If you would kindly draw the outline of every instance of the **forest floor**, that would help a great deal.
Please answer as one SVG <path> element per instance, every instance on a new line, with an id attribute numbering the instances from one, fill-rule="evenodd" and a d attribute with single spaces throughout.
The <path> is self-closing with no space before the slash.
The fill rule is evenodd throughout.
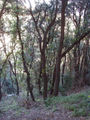
<path id="1" fill-rule="evenodd" d="M 79 91 L 76 90 L 76 92 L 67 96 L 63 96 L 48 98 L 44 103 L 42 98 L 37 98 L 35 103 L 31 101 L 29 102 L 28 102 L 22 97 L 12 96 L 8 96 L 4 97 L 2 101 L 0 103 L 0 111 L 1 109 L 0 116 L 0 120 L 90 120 L 90 88 L 86 87 L 88 88 L 82 89 Z"/>

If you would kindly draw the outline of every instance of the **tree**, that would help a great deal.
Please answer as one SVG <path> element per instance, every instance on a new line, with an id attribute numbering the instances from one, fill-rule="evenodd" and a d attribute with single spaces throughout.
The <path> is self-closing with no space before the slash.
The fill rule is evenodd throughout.
<path id="1" fill-rule="evenodd" d="M 64 35 L 65 21 L 65 11 L 67 4 L 68 1 L 66 0 L 62 0 L 62 4 L 61 13 L 61 36 L 59 46 L 58 52 L 56 60 L 56 64 L 55 68 L 56 68 L 55 76 L 55 80 L 54 91 L 54 95 L 57 96 L 58 94 L 59 87 L 60 77 L 60 70 L 61 58 L 63 46 L 64 39 Z"/>
<path id="2" fill-rule="evenodd" d="M 26 77 L 27 86 L 28 90 L 31 95 L 32 100 L 35 101 L 35 100 L 32 90 L 33 90 L 30 84 L 30 78 L 31 80 L 30 75 L 27 65 L 25 58 L 24 49 L 24 48 L 21 36 L 20 28 L 19 19 L 19 15 L 18 17 L 19 12 L 18 3 L 17 5 L 17 10 L 16 14 L 17 22 L 17 32 L 20 43 L 21 47 L 21 53 L 22 59 L 24 70 L 25 74 L 26 72 L 27 78 Z"/>
<path id="3" fill-rule="evenodd" d="M 32 17 L 33 21 L 35 25 L 35 26 L 38 36 L 39 47 L 41 55 L 41 62 L 40 66 L 41 64 L 40 69 L 41 69 L 40 72 L 40 78 L 42 73 L 43 84 L 44 82 L 43 95 L 44 99 L 48 98 L 47 97 L 47 93 L 48 83 L 46 72 L 46 58 L 45 51 L 46 53 L 47 44 L 49 43 L 50 39 L 48 39 L 48 36 L 49 32 L 55 23 L 56 18 L 57 14 L 57 12 L 58 0 L 56 0 L 56 6 L 55 13 L 53 18 L 51 18 L 50 22 L 47 24 L 46 25 L 44 28 L 42 27 L 44 24 L 44 22 L 47 17 L 47 11 L 48 9 L 46 5 L 46 7 L 44 11 L 43 11 L 44 16 L 42 16 L 42 19 L 40 21 L 36 20 L 35 19 L 34 15 L 32 11 L 32 9 L 30 9 L 30 13 Z M 43 12 L 40 10 L 42 10 L 43 5 L 39 8 L 42 8 L 38 11 L 40 11 L 38 14 L 38 18 L 39 18 L 40 12 Z M 42 34 L 41 36 L 41 32 L 42 30 Z M 49 17 L 48 19 L 50 19 Z M 38 25 L 39 23 L 39 27 Z"/>

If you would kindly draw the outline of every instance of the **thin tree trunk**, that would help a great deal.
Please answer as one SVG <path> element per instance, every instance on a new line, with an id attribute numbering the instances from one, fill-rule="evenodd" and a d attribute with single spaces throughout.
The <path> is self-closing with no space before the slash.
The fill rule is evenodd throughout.
<path id="1" fill-rule="evenodd" d="M 28 89 L 30 93 L 32 100 L 35 101 L 34 95 L 33 94 L 32 89 L 30 85 L 30 75 L 27 65 L 25 58 L 24 52 L 24 48 L 21 36 L 20 28 L 19 24 L 19 20 L 18 11 L 19 9 L 17 4 L 17 10 L 16 14 L 17 22 L 17 31 L 20 43 L 21 47 L 21 51 L 22 59 L 24 70 L 27 76 L 26 80 Z"/>
<path id="2" fill-rule="evenodd" d="M 62 68 L 62 87 L 64 83 L 64 79 L 63 81 L 64 77 L 64 74 L 66 61 L 66 55 L 65 58 Z"/>
<path id="3" fill-rule="evenodd" d="M 10 77 L 12 84 L 12 88 L 14 88 L 13 84 L 15 83 L 13 83 L 12 74 L 12 70 L 10 70 Z"/>
<path id="4" fill-rule="evenodd" d="M 2 97 L 1 85 L 1 80 L 0 82 L 0 102 Z"/>
<path id="5" fill-rule="evenodd" d="M 41 95 L 42 94 L 41 89 L 41 85 L 42 73 L 42 64 L 40 60 L 40 66 L 39 75 L 38 82 L 39 94 Z"/>
<path id="6" fill-rule="evenodd" d="M 88 71 L 88 53 L 89 43 L 89 39 L 87 39 L 86 44 L 84 49 L 84 53 L 82 54 L 84 54 L 84 58 L 83 71 L 83 79 L 82 77 L 83 81 L 83 84 L 81 85 L 85 85 L 87 83 L 86 79 L 86 75 Z"/>
<path id="7" fill-rule="evenodd" d="M 17 92 L 16 92 L 16 95 L 19 95 L 19 84 L 18 84 L 18 80 L 17 80 L 16 65 L 14 66 L 14 70 L 13 70 L 13 67 L 12 64 L 10 60 L 8 60 L 10 67 L 14 76 L 15 76 L 15 83 L 16 83 L 16 87 L 17 87 Z M 15 70 L 15 71 L 14 71 Z"/>
<path id="8" fill-rule="evenodd" d="M 68 53 L 69 57 L 69 66 L 70 72 L 71 74 L 73 69 L 72 65 L 72 61 L 70 53 Z"/>
<path id="9" fill-rule="evenodd" d="M 15 78 L 16 86 L 17 86 L 17 90 L 16 95 L 19 95 L 19 87 L 17 78 Z"/>
<path id="10" fill-rule="evenodd" d="M 16 67 L 16 61 L 14 67 L 15 71 L 14 76 L 15 74 L 15 80 L 17 88 L 17 93 L 15 94 L 19 95 L 19 86 L 17 78 L 17 74 Z"/>
<path id="11" fill-rule="evenodd" d="M 79 84 L 79 74 L 77 61 L 78 57 L 77 56 L 77 51 L 76 46 L 73 53 L 74 55 L 74 69 L 75 73 L 74 78 L 74 87 L 77 87 Z"/>
<path id="12" fill-rule="evenodd" d="M 74 53 L 74 63 L 75 77 L 75 82 L 74 86 L 76 87 L 80 85 L 80 76 L 81 78 L 80 73 L 80 44 L 76 45 L 76 46 L 73 53 Z"/>
<path id="13" fill-rule="evenodd" d="M 56 66 L 53 73 L 53 79 L 51 88 L 50 95 L 52 95 L 54 90 L 55 77 L 56 73 Z"/>
<path id="14" fill-rule="evenodd" d="M 42 78 L 44 83 L 43 94 L 43 98 L 46 99 L 47 97 L 47 88 L 48 82 L 47 84 L 48 80 L 47 82 L 46 68 L 46 62 L 45 51 L 43 51 L 41 55 L 42 59 Z"/>
<path id="15" fill-rule="evenodd" d="M 26 81 L 27 79 L 27 84 L 28 90 L 30 94 L 33 101 L 35 101 L 35 100 L 32 90 L 33 92 L 33 89 L 30 85 L 30 76 L 31 75 L 27 74 L 27 78 Z"/>

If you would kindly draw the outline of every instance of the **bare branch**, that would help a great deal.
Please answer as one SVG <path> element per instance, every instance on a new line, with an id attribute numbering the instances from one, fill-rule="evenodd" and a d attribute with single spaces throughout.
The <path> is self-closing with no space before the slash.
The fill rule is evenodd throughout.
<path id="1" fill-rule="evenodd" d="M 7 0 L 5 0 L 3 4 L 2 8 L 0 12 L 0 20 L 3 14 L 3 12 L 5 8 Z"/>

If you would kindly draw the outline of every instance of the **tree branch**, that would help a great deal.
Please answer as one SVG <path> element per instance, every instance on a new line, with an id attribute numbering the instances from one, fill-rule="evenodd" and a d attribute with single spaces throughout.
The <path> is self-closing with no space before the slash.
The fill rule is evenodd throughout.
<path id="1" fill-rule="evenodd" d="M 79 43 L 80 43 L 80 41 L 86 37 L 86 36 L 90 34 L 90 28 L 88 31 L 83 34 L 78 38 L 77 39 L 68 49 L 67 47 L 67 50 L 62 53 L 61 57 L 64 57 L 73 47 Z"/>
<path id="2" fill-rule="evenodd" d="M 0 20 L 3 14 L 4 9 L 6 5 L 7 0 L 5 0 L 3 4 L 2 8 L 0 12 Z"/>

